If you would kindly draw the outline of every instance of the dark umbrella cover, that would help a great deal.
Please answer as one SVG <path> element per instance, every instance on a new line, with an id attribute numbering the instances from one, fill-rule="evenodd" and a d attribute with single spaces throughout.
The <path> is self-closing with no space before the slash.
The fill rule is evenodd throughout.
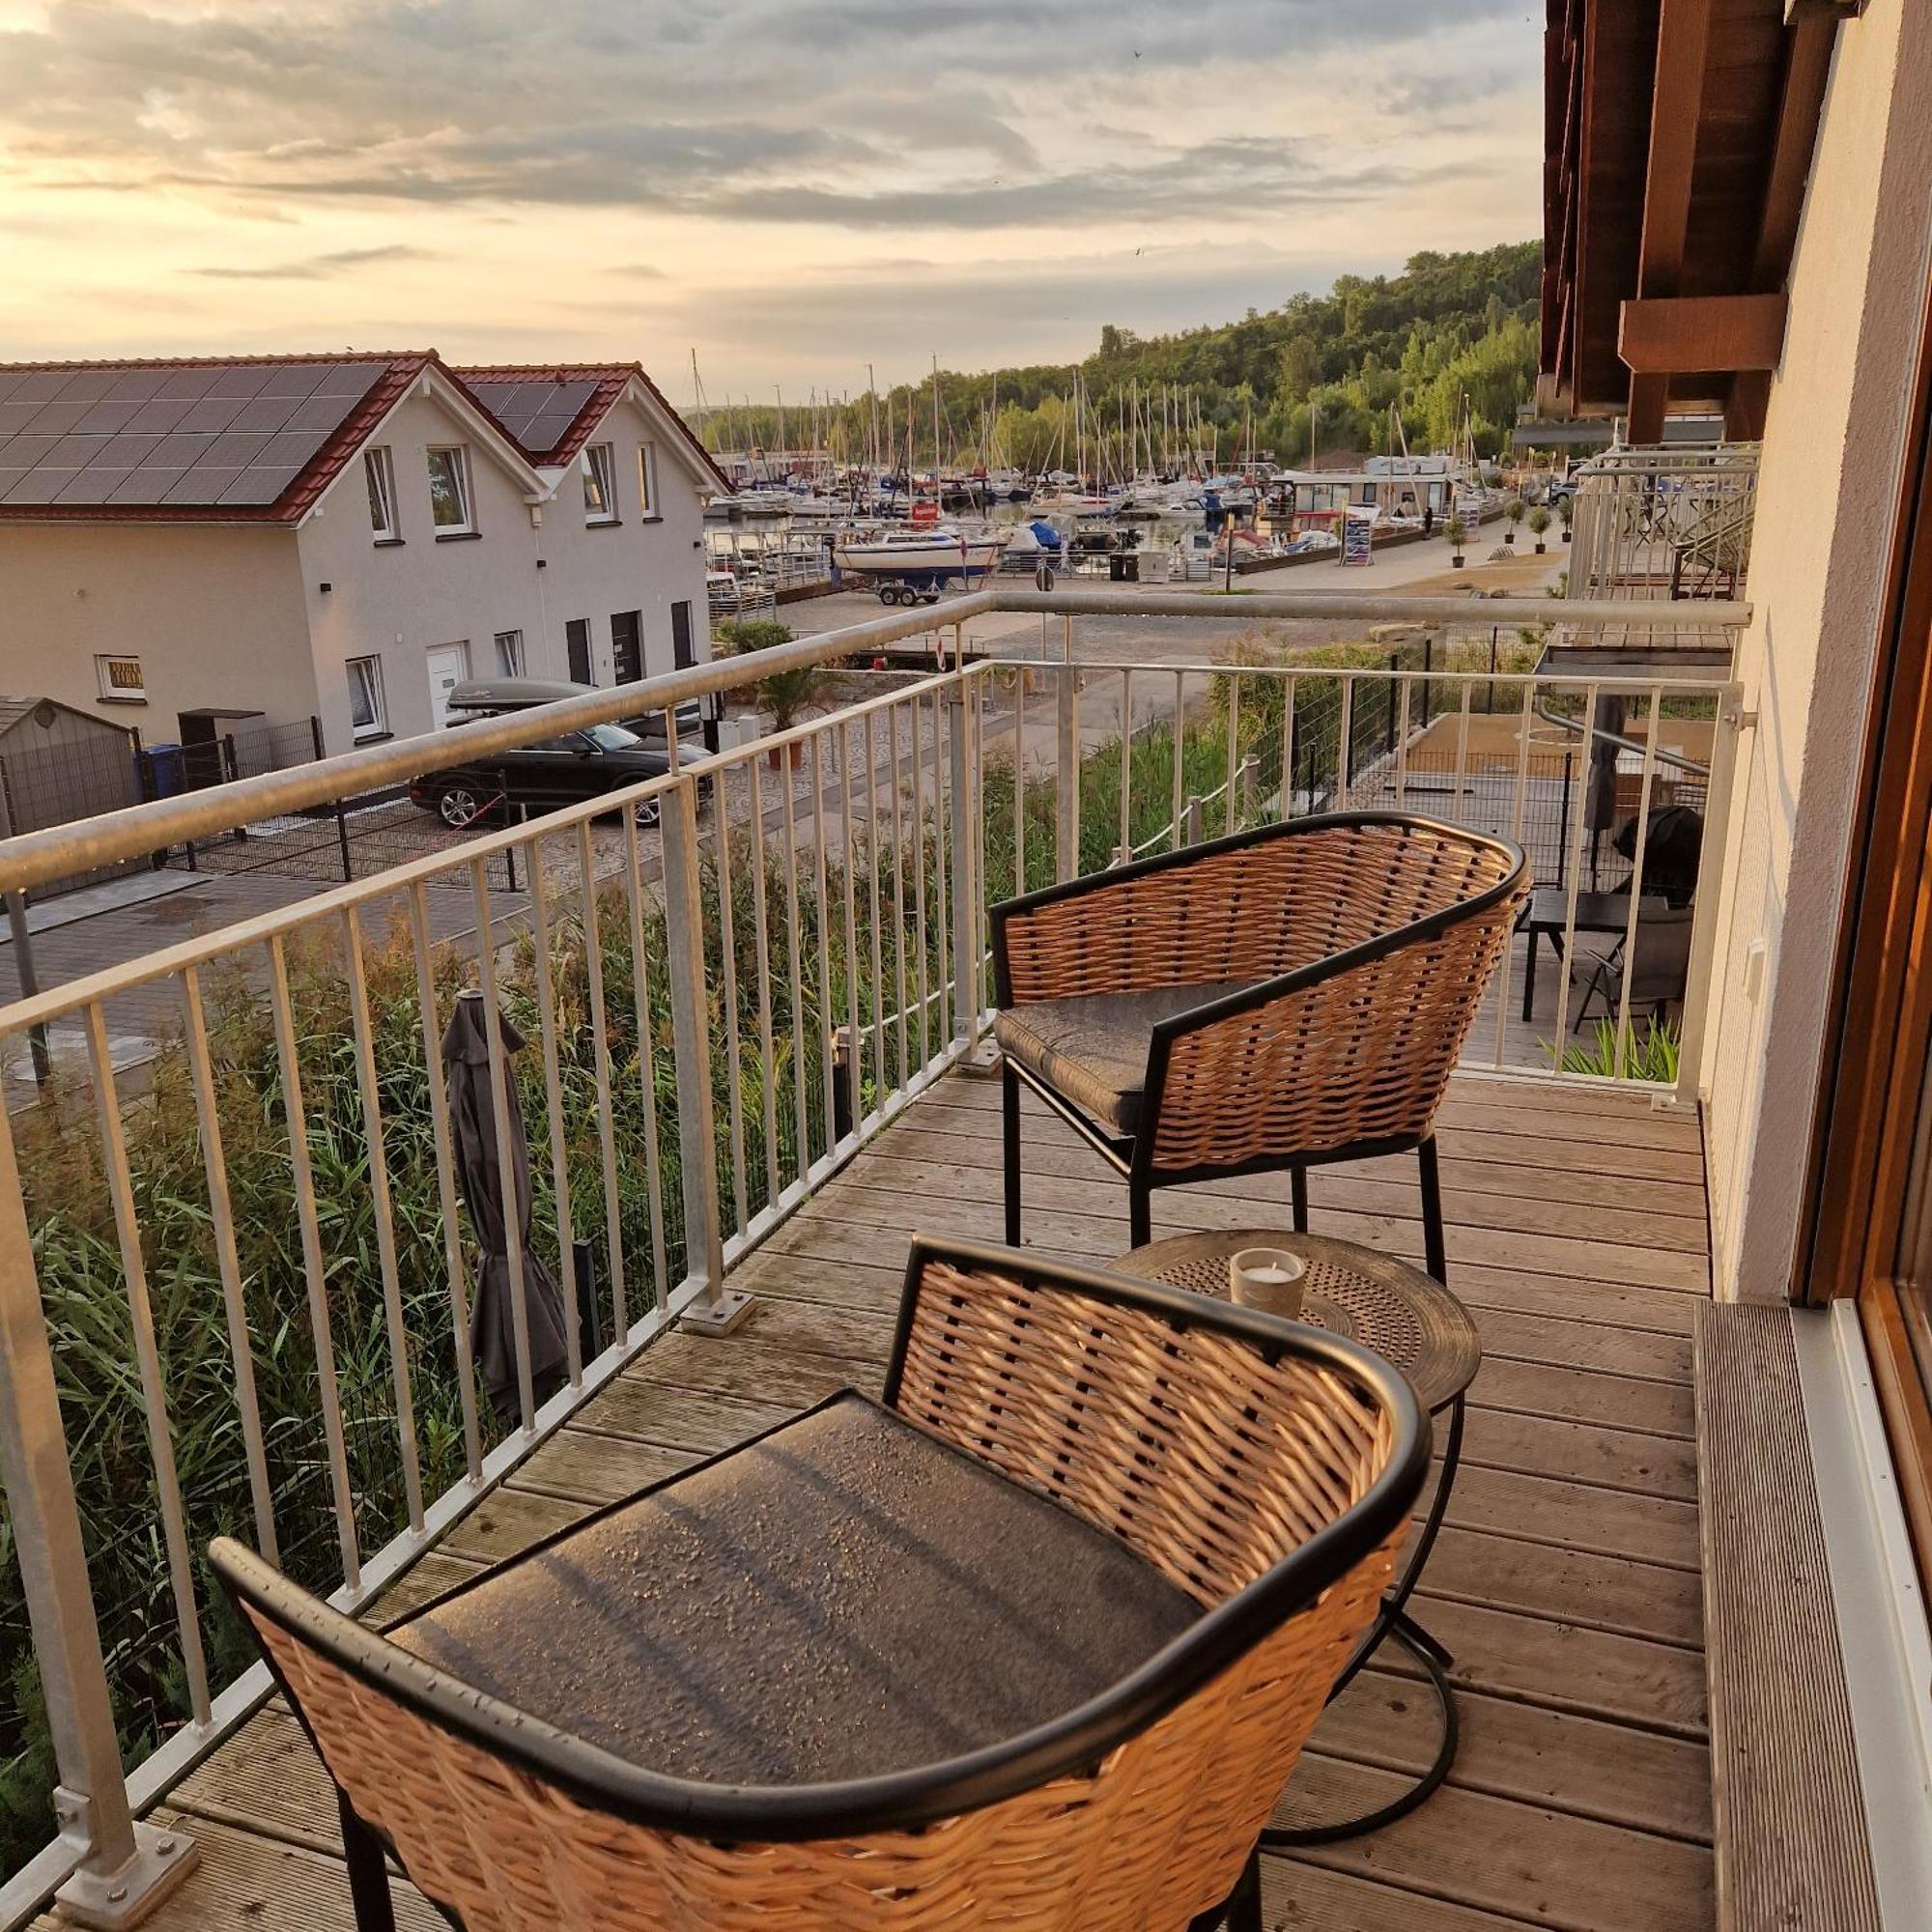
<path id="1" fill-rule="evenodd" d="M 1624 735 L 1628 709 L 1622 694 L 1599 694 L 1594 710 L 1589 771 L 1585 803 L 1585 821 L 1591 834 L 1590 848 L 1592 886 L 1596 881 L 1602 835 L 1616 826 L 1618 759 L 1624 747 L 1615 741 Z"/>
<path id="2" fill-rule="evenodd" d="M 485 1014 L 480 995 L 460 995 L 441 1044 L 458 1180 L 483 1253 L 469 1316 L 471 1351 L 487 1392 L 499 1410 L 514 1411 L 519 1400 L 511 1282 Z M 532 1379 L 538 1388 L 557 1377 L 567 1364 L 564 1301 L 555 1280 L 531 1246 L 531 1192 L 527 1141 L 520 1105 L 506 1067 L 511 1165 L 526 1288 L 526 1313 Z M 506 1058 L 524 1045 L 523 1036 L 499 1013 L 501 1047 Z"/>

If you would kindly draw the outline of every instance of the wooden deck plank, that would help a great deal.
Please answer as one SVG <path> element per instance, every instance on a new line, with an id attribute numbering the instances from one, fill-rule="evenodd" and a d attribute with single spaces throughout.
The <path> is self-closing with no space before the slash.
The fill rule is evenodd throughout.
<path id="1" fill-rule="evenodd" d="M 696 1459 L 691 1453 L 581 1430 L 573 1425 L 564 1427 L 515 1471 L 508 1488 L 595 1505 L 612 1502 L 674 1474 Z"/>
<path id="2" fill-rule="evenodd" d="M 1697 1492 L 1695 1445 L 1688 1440 L 1473 1406 L 1469 1412 L 1464 1444 L 1464 1461 L 1632 1493 L 1694 1502 Z"/>
<path id="3" fill-rule="evenodd" d="M 1270 1932 L 1519 1932 L 1530 1922 L 1419 1895 L 1381 1883 L 1264 1854 L 1262 1864 L 1264 1921 Z"/>
<path id="4" fill-rule="evenodd" d="M 825 1223 L 793 1220 L 750 1258 L 733 1278 L 760 1293 L 887 1315 L 895 1308 L 903 1281 L 904 1243 L 890 1232 L 872 1230 L 829 1231 Z M 1695 1303 L 1690 1297 L 1617 1285 L 1463 1264 L 1455 1269 L 1451 1286 L 1473 1312 L 1492 1308 L 1530 1314 L 1593 1329 L 1627 1329 L 1689 1339 Z"/>
<path id="5" fill-rule="evenodd" d="M 578 1427 L 702 1455 L 714 1454 L 786 1418 L 797 1406 L 746 1401 L 722 1395 L 692 1393 L 668 1388 L 628 1374 L 607 1387 L 573 1419 Z"/>
<path id="6" fill-rule="evenodd" d="M 501 1487 L 490 1494 L 451 1530 L 439 1548 L 449 1553 L 491 1564 L 500 1561 L 587 1514 L 584 1504 Z"/>
<path id="7" fill-rule="evenodd" d="M 1355 1873 L 1479 1910 L 1503 1911 L 1558 1932 L 1708 1932 L 1712 1912 L 1712 1854 L 1703 1847 L 1462 1789 L 1452 1783 L 1409 1816 L 1368 1835 L 1288 1855 L 1291 1861 Z M 1398 1795 L 1407 1780 L 1400 1775 L 1312 1755 L 1299 1766 L 1276 1813 L 1277 1822 L 1293 1825 L 1350 1815 Z"/>
<path id="8" fill-rule="evenodd" d="M 1702 1227 L 1708 1222 L 1704 1190 L 1697 1179 L 1667 1180 L 1580 1169 L 1559 1172 L 1463 1153 L 1470 1137 L 1444 1138 L 1439 1164 L 1445 1198 L 1451 1208 L 1463 1199 L 1490 1198 L 1596 1209 L 1607 1217 L 1662 1216 Z M 923 1107 L 895 1131 L 892 1146 L 899 1157 L 1000 1170 L 1002 1147 L 997 1116 L 978 1110 L 956 1110 L 930 1123 Z M 1096 1156 L 1064 1124 L 1045 1119 L 1040 1132 L 1023 1136 L 1027 1172 L 1076 1178 L 1096 1171 Z M 1414 1155 L 1386 1155 L 1314 1172 L 1311 1195 L 1320 1204 L 1325 1180 L 1357 1179 L 1386 1188 L 1394 1199 L 1416 1196 Z M 1243 1192 L 1271 1177 L 1197 1182 L 1204 1191 Z"/>
<path id="9" fill-rule="evenodd" d="M 1457 1786 L 1709 1846 L 1712 1834 L 1707 1753 L 1701 1744 L 1464 1690 L 1459 1696 L 1460 1749 L 1450 1779 Z M 1357 1677 L 1319 1722 L 1308 1748 L 1321 1754 L 1419 1776 L 1432 1760 L 1440 1735 L 1435 1701 L 1411 1679 L 1371 1666 Z"/>

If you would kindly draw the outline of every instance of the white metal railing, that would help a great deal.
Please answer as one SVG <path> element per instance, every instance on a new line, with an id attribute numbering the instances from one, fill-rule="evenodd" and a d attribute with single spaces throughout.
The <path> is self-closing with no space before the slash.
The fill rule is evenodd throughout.
<path id="1" fill-rule="evenodd" d="M 15 1087 L 0 1135 L 0 1472 L 58 1775 L 59 1837 L 0 1889 L 0 1925 L 31 1913 L 63 1879 L 90 1900 L 139 1903 L 187 1853 L 133 1820 L 256 1704 L 268 1682 L 238 1649 L 197 1555 L 214 1529 L 235 1529 L 341 1605 L 364 1604 L 674 1320 L 723 1330 L 744 1310 L 727 1272 L 977 1041 L 988 1018 L 990 902 L 1131 853 L 1312 810 L 1392 805 L 1504 831 L 1531 848 L 1572 959 L 1605 787 L 1633 815 L 1635 860 L 1600 875 L 1627 885 L 1626 957 L 1639 944 L 1647 827 L 1669 786 L 1658 743 L 1668 727 L 1709 735 L 1708 776 L 1683 1054 L 1693 1065 L 1737 719 L 1735 687 L 1655 672 L 1562 679 L 1450 664 L 1464 626 L 1488 647 L 1492 624 L 1548 618 L 1547 602 L 991 591 L 780 647 L 766 668 L 868 657 L 884 643 L 949 626 L 938 671 L 611 796 L 501 829 L 0 1008 L 0 1054 L 39 1033 L 54 1041 L 49 1088 Z M 5 891 L 497 753 L 567 728 L 677 705 L 746 679 L 737 660 L 0 842 Z M 501 1199 L 518 1198 L 509 1102 L 518 1098 L 529 1132 L 530 1234 L 509 1215 L 513 1378 L 491 1392 L 468 1343 L 475 1284 L 438 1046 L 457 997 L 481 993 L 498 1138 L 485 1153 Z M 1074 624 L 1087 611 L 1244 625 L 1304 615 L 1431 624 L 1440 653 L 1411 667 L 1081 661 Z M 1468 1058 L 1500 1073 L 1557 1083 L 1577 989 L 1560 969 L 1548 1013 L 1515 1016 L 1510 960 Z M 967 660 L 965 626 L 999 610 L 1061 617 L 1059 654 Z M 535 1262 L 553 1269 L 564 1307 L 568 1357 L 546 1382 L 525 1319 Z M 1614 696 L 1626 713 L 1606 761 L 1602 704 Z M 1747 613 L 1719 605 L 1703 612 L 1722 634 Z M 1634 1036 L 1628 973 L 1613 1024 Z"/>
<path id="2" fill-rule="evenodd" d="M 1748 562 L 1759 461 L 1758 445 L 1744 443 L 1692 448 L 1674 445 L 1620 448 L 1595 458 L 1577 473 L 1573 508 L 1568 587 L 1573 598 L 1723 599 L 1737 595 Z"/>

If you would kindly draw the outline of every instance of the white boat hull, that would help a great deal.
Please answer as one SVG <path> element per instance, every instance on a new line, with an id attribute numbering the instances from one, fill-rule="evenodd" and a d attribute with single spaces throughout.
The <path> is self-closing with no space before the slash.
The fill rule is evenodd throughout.
<path id="1" fill-rule="evenodd" d="M 996 566 L 1005 540 L 935 536 L 915 542 L 841 543 L 834 546 L 833 560 L 841 572 L 859 575 L 942 574 L 968 577 L 982 575 Z"/>

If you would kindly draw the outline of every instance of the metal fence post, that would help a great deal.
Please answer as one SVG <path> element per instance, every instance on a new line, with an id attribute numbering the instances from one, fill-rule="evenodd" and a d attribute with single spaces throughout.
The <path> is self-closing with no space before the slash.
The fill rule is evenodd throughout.
<path id="1" fill-rule="evenodd" d="M 978 1037 L 980 1016 L 977 884 L 974 856 L 979 844 L 976 818 L 977 787 L 973 781 L 972 743 L 964 680 L 956 679 L 947 692 L 950 794 L 948 805 L 952 889 L 953 1022 L 956 1037 L 972 1039 Z"/>
<path id="2" fill-rule="evenodd" d="M 1080 762 L 1078 737 L 1078 713 L 1072 616 L 1063 615 L 1063 639 L 1057 696 L 1056 794 L 1057 810 L 1056 875 L 1058 881 L 1072 879 L 1078 868 Z"/>
<path id="3" fill-rule="evenodd" d="M 77 1857 L 77 1868 L 58 1894 L 67 1912 L 83 1924 L 113 1927 L 131 1924 L 179 1883 L 197 1862 L 196 1847 L 184 1834 L 134 1822 L 128 1796 L 11 1126 L 0 1113 L 0 1467 L 57 1767 L 54 1804 L 61 1841 Z"/>
<path id="4" fill-rule="evenodd" d="M 680 1326 L 718 1336 L 732 1331 L 751 1310 L 751 1296 L 725 1288 L 711 1062 L 696 779 L 688 775 L 662 796 L 662 834 L 669 989 L 678 1094 L 677 1114 L 687 1270 L 699 1292 L 683 1312 Z"/>

